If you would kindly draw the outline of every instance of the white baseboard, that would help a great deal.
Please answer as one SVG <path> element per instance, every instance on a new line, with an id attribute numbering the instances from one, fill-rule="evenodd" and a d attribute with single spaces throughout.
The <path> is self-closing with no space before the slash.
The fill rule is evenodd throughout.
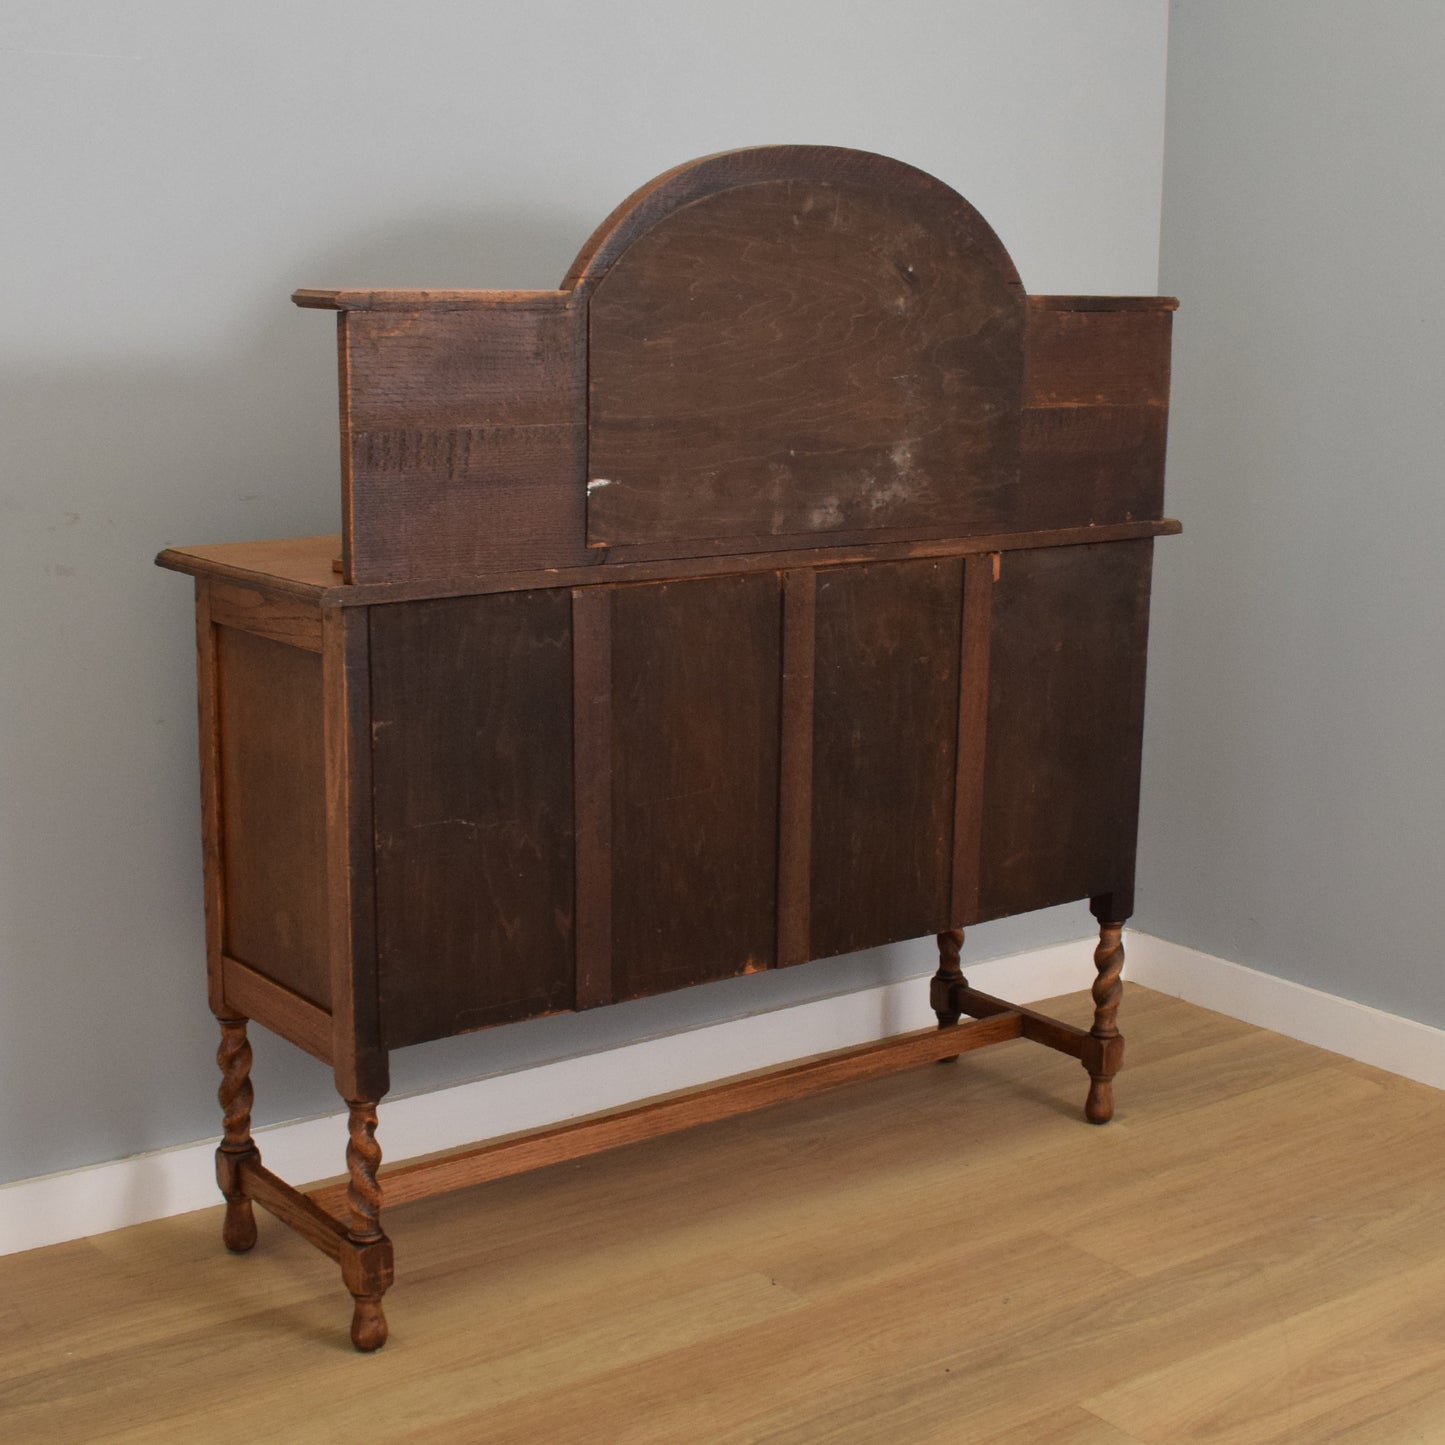
<path id="1" fill-rule="evenodd" d="M 1445 1089 L 1445 1030 L 1383 1011 L 1144 933 L 1127 934 L 1125 976 L 1158 991 L 1437 1088 Z"/>
<path id="2" fill-rule="evenodd" d="M 379 1137 L 391 1162 L 568 1119 L 816 1053 L 871 1041 L 932 1023 L 924 977 L 689 1030 L 421 1094 L 388 1099 L 380 1108 Z M 1157 990 L 1445 1089 L 1445 1031 L 1389 1014 L 1145 934 L 1128 933 L 1126 977 Z M 0 1255 L 40 1247 L 216 1204 L 213 1161 L 214 1139 L 0 1186 Z M 1089 979 L 1093 937 L 967 965 L 968 979 L 978 989 L 1024 1003 L 1079 990 Z M 298 1185 L 340 1173 L 345 1114 L 337 1113 L 260 1128 L 255 1133 L 268 1167 Z"/>
<path id="3" fill-rule="evenodd" d="M 924 977 L 688 1030 L 421 1094 L 388 1098 L 379 1109 L 378 1137 L 390 1162 L 550 1124 L 817 1053 L 863 1043 L 933 1023 Z M 18 1252 L 207 1207 L 217 1202 L 213 1138 L 0 1186 L 0 1254 Z M 1079 989 L 1090 977 L 1091 938 L 970 965 L 967 976 L 976 987 L 1023 1003 Z M 268 1169 L 299 1185 L 344 1172 L 345 1112 L 257 1128 L 255 1135 Z"/>

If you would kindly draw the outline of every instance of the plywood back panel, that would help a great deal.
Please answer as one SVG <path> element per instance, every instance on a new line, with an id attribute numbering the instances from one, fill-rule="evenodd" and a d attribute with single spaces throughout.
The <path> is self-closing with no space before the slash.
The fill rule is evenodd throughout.
<path id="1" fill-rule="evenodd" d="M 1094 895 L 1127 891 L 1133 881 L 1152 541 L 1143 540 L 1021 551 L 1004 555 L 993 596 L 979 917 L 999 917 Z"/>
<path id="2" fill-rule="evenodd" d="M 778 147 L 702 162 L 672 180 L 671 210 L 656 190 L 642 196 L 625 246 L 612 240 L 608 264 L 594 257 L 589 269 L 588 542 L 610 546 L 747 538 L 778 544 L 864 530 L 1007 530 L 1017 509 L 1025 299 L 1013 266 L 984 220 L 949 187 L 895 161 L 825 148 Z"/>
<path id="3" fill-rule="evenodd" d="M 569 593 L 558 589 L 398 604 L 371 610 L 374 805 L 379 974 L 386 1044 L 395 1047 L 567 1007 L 573 1003 L 573 823 L 571 623 Z"/>
<path id="4" fill-rule="evenodd" d="M 427 577 L 454 577 L 527 566 L 575 564 L 586 559 L 582 544 L 586 424 L 584 306 L 568 293 L 502 293 L 459 309 L 441 306 L 346 310 L 340 318 L 345 573 L 348 581 L 364 582 Z"/>
<path id="5" fill-rule="evenodd" d="M 767 968 L 775 961 L 781 656 L 781 584 L 776 572 L 616 588 L 611 609 L 612 840 L 611 844 L 613 997 L 620 999 Z"/>
<path id="6" fill-rule="evenodd" d="M 951 926 L 952 850 L 964 565 L 959 558 L 825 569 L 817 575 L 812 768 L 811 957 L 823 957 L 926 934 Z"/>

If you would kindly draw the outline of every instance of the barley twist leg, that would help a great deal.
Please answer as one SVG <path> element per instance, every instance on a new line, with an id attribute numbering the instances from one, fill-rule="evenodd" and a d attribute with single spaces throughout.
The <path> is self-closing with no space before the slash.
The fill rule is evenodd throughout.
<path id="1" fill-rule="evenodd" d="M 243 1160 L 258 1153 L 250 1131 L 254 1092 L 250 1077 L 252 1050 L 247 1037 L 247 1019 L 243 1017 L 226 1017 L 219 1020 L 223 1033 L 216 1057 L 222 1076 L 217 1098 L 223 1114 L 224 1135 L 217 1152 L 217 1179 L 227 1204 L 222 1232 L 224 1246 L 235 1254 L 248 1251 L 256 1244 L 257 1232 L 252 1203 L 241 1186 L 238 1169 Z"/>
<path id="2" fill-rule="evenodd" d="M 348 1269 L 344 1261 L 346 1280 L 355 1302 L 350 1336 L 357 1350 L 368 1352 L 381 1348 L 388 1336 L 388 1327 L 380 1300 L 391 1281 L 391 1247 L 380 1225 L 381 1189 L 377 1176 L 382 1154 L 375 1137 L 377 1125 L 377 1102 L 349 1099 L 349 1140 L 346 1153 L 349 1176 L 348 1191 L 348 1236 L 354 1268 Z"/>
<path id="3" fill-rule="evenodd" d="M 1117 1015 L 1123 992 L 1122 971 L 1125 955 L 1121 937 L 1123 923 L 1101 921 L 1099 942 L 1093 955 L 1097 973 L 1092 988 L 1094 1019 L 1090 1034 L 1101 1045 L 1085 1064 L 1092 1078 L 1085 1109 L 1086 1118 L 1093 1124 L 1105 1124 L 1113 1117 L 1114 1105 L 1112 1082 L 1122 1061 L 1123 1039 L 1117 1027 Z"/>

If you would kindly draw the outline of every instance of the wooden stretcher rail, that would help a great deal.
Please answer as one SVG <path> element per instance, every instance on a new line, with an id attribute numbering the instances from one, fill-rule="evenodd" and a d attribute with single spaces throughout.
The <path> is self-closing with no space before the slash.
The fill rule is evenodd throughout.
<path id="1" fill-rule="evenodd" d="M 671 1097 L 382 1171 L 380 1177 L 386 1208 L 585 1156 L 660 1135 L 742 1114 L 843 1084 L 859 1082 L 1019 1037 L 1022 1025 L 1016 1011 L 945 1029 L 931 1028 L 828 1054 L 761 1074 L 743 1076 Z M 307 1198 L 324 1211 L 345 1205 L 346 1184 L 337 1183 L 312 1192 Z"/>
<path id="2" fill-rule="evenodd" d="M 296 1189 L 264 1166 L 257 1153 L 241 1159 L 238 1172 L 246 1194 L 312 1244 L 334 1259 L 339 1259 L 348 1240 L 346 1226 L 313 1198 Z"/>

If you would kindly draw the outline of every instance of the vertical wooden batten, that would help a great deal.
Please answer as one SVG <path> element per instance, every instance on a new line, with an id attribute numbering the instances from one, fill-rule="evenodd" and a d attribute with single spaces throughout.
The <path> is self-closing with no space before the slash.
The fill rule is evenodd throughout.
<path id="1" fill-rule="evenodd" d="M 198 718 L 205 926 L 209 1006 L 218 1018 L 228 1014 L 223 985 L 224 917 L 220 807 L 220 755 L 217 648 L 210 607 L 211 581 L 199 575 L 195 581 Z"/>
<path id="2" fill-rule="evenodd" d="M 372 819 L 369 609 L 332 609 L 323 613 L 323 735 L 326 808 L 326 846 L 331 998 L 333 1011 L 332 1062 L 339 1092 L 347 1099 L 380 1099 L 389 1089 L 388 1055 L 382 1043 L 375 946 L 374 833 Z"/>
<path id="3" fill-rule="evenodd" d="M 816 602 L 816 573 L 809 568 L 783 573 L 783 615 L 778 886 L 778 929 L 777 962 L 779 966 L 805 962 L 810 958 L 811 850 Z"/>
<path id="4" fill-rule="evenodd" d="M 576 1008 L 584 1009 L 612 1001 L 612 888 L 611 865 L 612 823 L 612 673 L 611 655 L 612 595 L 610 588 L 572 588 L 576 915 L 574 924 L 576 971 Z"/>
<path id="5" fill-rule="evenodd" d="M 993 590 L 1003 560 L 998 552 L 965 558 L 964 571 L 952 865 L 953 869 L 950 915 L 954 928 L 973 923 L 978 913 L 983 802 L 986 761 L 986 735 Z"/>

